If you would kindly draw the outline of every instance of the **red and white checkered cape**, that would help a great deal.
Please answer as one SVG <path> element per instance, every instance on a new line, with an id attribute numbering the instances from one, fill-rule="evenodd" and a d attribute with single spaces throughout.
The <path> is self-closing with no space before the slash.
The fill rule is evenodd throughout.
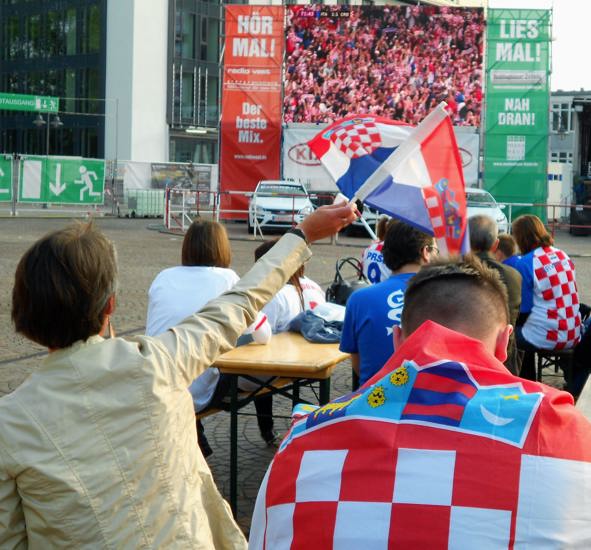
<path id="1" fill-rule="evenodd" d="M 409 338 L 367 386 L 377 381 L 409 359 L 420 365 L 446 358 L 466 364 L 474 380 L 482 386 L 521 383 L 525 392 L 544 394 L 522 447 L 477 435 L 431 426 L 343 417 L 317 425 L 292 440 L 276 456 L 268 470 L 259 491 L 252 522 L 249 548 L 274 550 L 365 549 L 492 549 L 591 548 L 591 425 L 574 407 L 571 395 L 543 385 L 515 377 L 477 341 L 428 321 Z"/>

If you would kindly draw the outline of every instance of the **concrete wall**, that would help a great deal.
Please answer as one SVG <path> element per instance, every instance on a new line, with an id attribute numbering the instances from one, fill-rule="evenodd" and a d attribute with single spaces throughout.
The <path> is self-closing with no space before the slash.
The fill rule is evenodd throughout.
<path id="1" fill-rule="evenodd" d="M 107 109 L 105 139 L 106 158 L 115 158 L 127 160 L 160 162 L 168 160 L 168 127 L 166 123 L 168 8 L 168 0 L 109 0 L 107 8 L 107 61 L 106 84 Z"/>

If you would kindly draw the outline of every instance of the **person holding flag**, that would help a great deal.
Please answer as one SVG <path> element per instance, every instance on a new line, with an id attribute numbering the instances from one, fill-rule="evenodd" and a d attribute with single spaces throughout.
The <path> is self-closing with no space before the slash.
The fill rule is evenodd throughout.
<path id="1" fill-rule="evenodd" d="M 302 406 L 263 480 L 253 514 L 249 549 L 306 548 L 330 549 L 357 548 L 591 548 L 591 509 L 587 504 L 591 481 L 591 424 L 574 408 L 572 396 L 545 385 L 516 377 L 503 366 L 510 333 L 506 291 L 497 273 L 474 258 L 463 261 L 447 261 L 423 267 L 407 287 L 401 327 L 395 327 L 396 352 L 379 372 L 361 388 L 322 407 Z"/>

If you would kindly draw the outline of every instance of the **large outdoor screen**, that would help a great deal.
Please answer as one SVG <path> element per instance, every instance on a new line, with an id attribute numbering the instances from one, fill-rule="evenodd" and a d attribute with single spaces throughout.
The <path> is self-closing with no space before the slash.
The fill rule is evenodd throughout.
<path id="1" fill-rule="evenodd" d="M 447 101 L 454 125 L 479 126 L 482 100 L 482 61 L 484 26 L 484 13 L 482 9 L 474 9 L 422 6 L 309 6 L 289 6 L 287 13 L 283 118 L 286 123 L 328 123 L 348 115 L 369 113 L 414 124 L 420 122 L 432 108 L 442 100 Z"/>

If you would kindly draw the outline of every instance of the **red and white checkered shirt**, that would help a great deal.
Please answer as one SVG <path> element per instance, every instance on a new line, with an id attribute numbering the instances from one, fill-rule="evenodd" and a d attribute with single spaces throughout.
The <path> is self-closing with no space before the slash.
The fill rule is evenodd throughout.
<path id="1" fill-rule="evenodd" d="M 574 265 L 566 253 L 559 249 L 550 247 L 540 247 L 523 256 L 517 267 L 522 275 L 522 312 L 530 312 L 523 329 L 523 335 L 527 341 L 540 349 L 556 349 L 573 348 L 581 339 L 581 318 L 579 312 L 579 303 Z"/>

